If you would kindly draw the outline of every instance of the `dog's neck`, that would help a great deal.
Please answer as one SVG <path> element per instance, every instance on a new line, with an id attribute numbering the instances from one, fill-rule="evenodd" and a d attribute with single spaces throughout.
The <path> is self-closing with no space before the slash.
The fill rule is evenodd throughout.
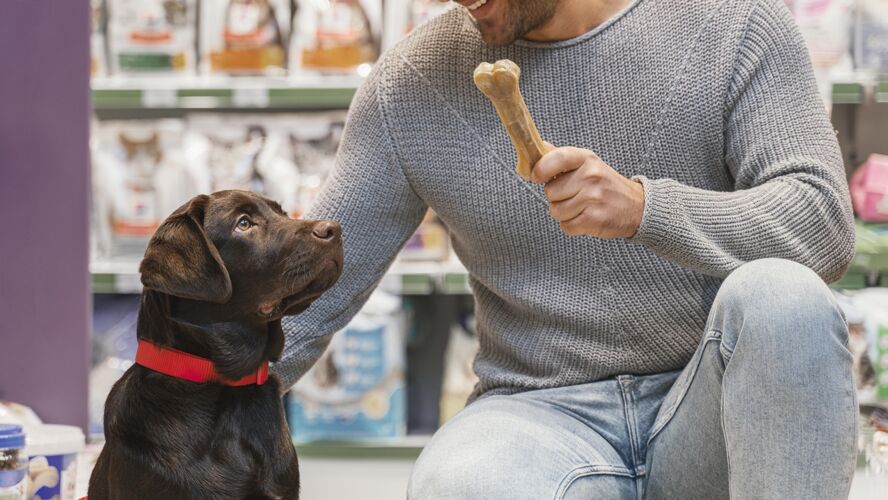
<path id="1" fill-rule="evenodd" d="M 145 290 L 142 294 L 137 329 L 137 338 L 149 340 L 159 345 L 170 347 L 211 360 L 220 374 L 227 378 L 238 379 L 257 370 L 264 361 L 277 361 L 283 349 L 283 333 L 279 319 L 268 321 L 257 317 L 248 319 L 231 317 L 229 308 L 224 305 L 202 303 L 174 297 L 151 290 Z"/>

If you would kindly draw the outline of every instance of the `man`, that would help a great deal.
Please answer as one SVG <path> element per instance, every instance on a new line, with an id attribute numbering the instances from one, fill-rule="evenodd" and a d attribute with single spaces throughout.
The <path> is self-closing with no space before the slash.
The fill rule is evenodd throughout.
<path id="1" fill-rule="evenodd" d="M 854 252 L 852 217 L 840 151 L 816 87 L 806 49 L 786 7 L 778 0 L 460 0 L 462 7 L 430 21 L 385 55 L 355 97 L 333 175 L 310 216 L 340 220 L 345 234 L 346 265 L 340 283 L 303 315 L 286 321 L 288 349 L 275 371 L 291 385 L 320 355 L 333 331 L 343 326 L 359 308 L 430 206 L 450 228 L 454 249 L 471 274 L 481 348 L 474 365 L 480 380 L 468 407 L 436 433 L 415 466 L 408 493 L 411 499 L 663 498 L 668 499 L 835 499 L 847 496 L 853 474 L 856 408 L 844 320 L 826 285 L 842 276 Z M 543 137 L 556 146 L 534 167 L 532 183 L 514 173 L 516 155 L 491 105 L 472 83 L 472 71 L 479 62 L 510 58 L 523 69 L 521 87 Z"/>

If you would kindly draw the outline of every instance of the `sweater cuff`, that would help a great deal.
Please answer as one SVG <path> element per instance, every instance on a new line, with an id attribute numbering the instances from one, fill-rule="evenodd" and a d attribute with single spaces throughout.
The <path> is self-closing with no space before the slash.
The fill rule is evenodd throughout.
<path id="1" fill-rule="evenodd" d="M 674 199 L 670 205 L 669 189 L 665 184 L 666 179 L 653 180 L 639 174 L 630 179 L 640 182 L 644 188 L 644 205 L 642 219 L 637 231 L 628 241 L 645 245 L 653 249 L 661 245 L 666 240 L 669 233 L 669 224 L 670 216 L 675 210 Z"/>

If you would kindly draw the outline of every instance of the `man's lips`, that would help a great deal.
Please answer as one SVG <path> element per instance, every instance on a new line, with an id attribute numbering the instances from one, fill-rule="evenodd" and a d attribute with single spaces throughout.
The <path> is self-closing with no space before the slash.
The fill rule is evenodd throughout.
<path id="1" fill-rule="evenodd" d="M 453 0 L 457 3 L 468 10 L 472 16 L 479 20 L 487 16 L 491 12 L 493 4 L 498 0 Z"/>

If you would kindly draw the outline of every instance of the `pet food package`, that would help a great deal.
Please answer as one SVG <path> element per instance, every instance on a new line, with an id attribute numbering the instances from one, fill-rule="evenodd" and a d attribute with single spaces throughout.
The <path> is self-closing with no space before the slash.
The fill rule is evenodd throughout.
<path id="1" fill-rule="evenodd" d="M 446 228 L 434 212 L 428 211 L 422 222 L 415 232 L 405 244 L 399 256 L 400 260 L 407 261 L 446 261 L 449 256 L 449 238 Z"/>
<path id="2" fill-rule="evenodd" d="M 867 161 L 856 170 L 851 179 L 850 184 L 851 196 L 855 213 L 862 220 L 868 222 L 888 222 L 888 156 L 874 154 L 869 157 Z"/>
<path id="3" fill-rule="evenodd" d="M 90 72 L 92 77 L 103 77 L 108 75 L 105 35 L 106 24 L 105 5 L 103 0 L 90 0 L 91 22 L 90 50 L 91 54 L 91 65 Z"/>
<path id="4" fill-rule="evenodd" d="M 212 192 L 229 189 L 249 190 L 260 193 L 280 203 L 287 213 L 294 215 L 299 212 L 299 190 L 300 176 L 299 171 L 289 156 L 287 138 L 267 116 L 204 114 L 189 117 L 185 156 L 189 164 L 194 165 L 197 187 L 200 192 Z"/>
<path id="5" fill-rule="evenodd" d="M 185 74 L 194 72 L 196 61 L 195 45 L 197 0 L 107 0 L 109 46 L 112 71 L 116 74 Z"/>
<path id="6" fill-rule="evenodd" d="M 860 401 L 864 403 L 888 402 L 888 288 L 868 288 L 862 290 L 837 294 L 837 299 L 845 314 L 849 330 L 849 346 L 853 359 L 853 377 Z"/>
<path id="7" fill-rule="evenodd" d="M 450 9 L 458 5 L 453 2 L 442 2 L 438 0 L 387 0 L 385 4 L 384 23 L 386 27 L 383 40 L 382 47 L 386 50 L 398 42 L 404 36 L 420 25 Z"/>
<path id="8" fill-rule="evenodd" d="M 853 23 L 853 0 L 794 0 L 790 6 L 809 50 L 814 67 L 820 92 L 827 106 L 831 101 L 833 80 L 849 76 L 853 73 L 852 46 L 851 32 Z"/>
<path id="9" fill-rule="evenodd" d="M 301 73 L 347 73 L 356 72 L 362 75 L 369 73 L 370 64 L 374 62 L 378 55 L 378 42 L 381 32 L 380 28 L 382 8 L 380 0 L 300 0 L 294 20 L 294 30 L 291 42 L 291 66 Z"/>
<path id="10" fill-rule="evenodd" d="M 474 332 L 474 317 L 470 315 L 462 315 L 459 321 L 451 327 L 450 336 L 445 353 L 443 381 L 440 405 L 440 426 L 464 408 L 467 400 L 478 382 L 478 378 L 473 369 L 473 362 L 480 348 L 478 339 Z"/>
<path id="11" fill-rule="evenodd" d="M 201 69 L 204 73 L 238 75 L 282 75 L 286 74 L 287 58 L 286 53 L 291 27 L 292 16 L 290 0 L 203 0 L 201 4 L 200 25 Z"/>
<path id="12" fill-rule="evenodd" d="M 182 204 L 198 193 L 194 174 L 185 167 L 182 150 L 183 123 L 177 120 L 98 121 L 92 140 L 93 160 L 93 218 L 96 237 L 94 258 L 122 257 L 121 256 L 141 258 L 148 240 L 163 219 Z"/>
<path id="13" fill-rule="evenodd" d="M 324 355 L 290 391 L 287 405 L 289 425 L 294 439 L 299 442 L 399 437 L 406 433 L 405 347 L 404 342 L 406 319 L 399 298 L 377 291 L 370 298 L 362 310 L 345 328 L 334 335 Z"/>
<path id="14" fill-rule="evenodd" d="M 857 69 L 877 74 L 884 73 L 888 68 L 888 4 L 882 0 L 858 0 L 857 6 L 854 54 Z"/>
<path id="15" fill-rule="evenodd" d="M 334 164 L 344 126 L 346 114 L 342 110 L 333 112 L 309 113 L 282 115 L 277 123 L 276 127 L 283 135 L 289 150 L 289 157 L 296 165 L 300 173 L 298 192 L 298 207 L 293 215 L 302 216 L 311 208 Z"/>

